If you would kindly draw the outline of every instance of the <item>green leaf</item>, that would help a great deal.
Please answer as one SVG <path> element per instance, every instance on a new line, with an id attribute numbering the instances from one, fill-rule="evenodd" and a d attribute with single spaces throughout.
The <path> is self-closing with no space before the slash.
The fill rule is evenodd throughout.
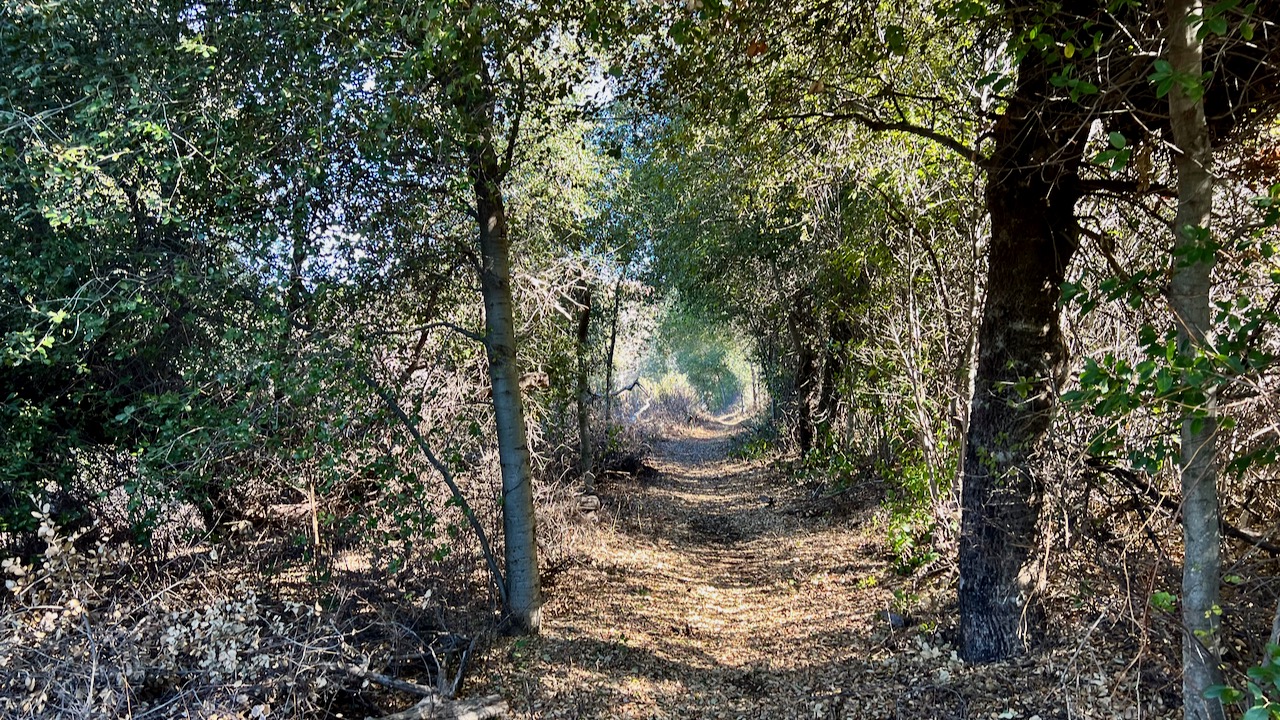
<path id="1" fill-rule="evenodd" d="M 907 44 L 905 32 L 903 27 L 898 25 L 888 25 L 885 29 L 885 44 L 891 54 L 902 56 L 906 55 L 907 51 Z"/>
<path id="2" fill-rule="evenodd" d="M 1225 704 L 1232 704 L 1241 700 L 1244 698 L 1244 693 L 1234 688 L 1224 685 L 1214 685 L 1205 690 L 1204 695 L 1205 699 L 1219 699 Z"/>
<path id="3" fill-rule="evenodd" d="M 1126 148 L 1127 141 L 1123 134 L 1119 132 L 1111 132 L 1108 136 L 1109 141 L 1112 146 L 1117 150 Z"/>
<path id="4" fill-rule="evenodd" d="M 1241 720 L 1271 720 L 1271 713 L 1268 705 L 1257 705 L 1247 710 Z"/>
<path id="5" fill-rule="evenodd" d="M 1221 36 L 1226 34 L 1228 27 L 1227 19 L 1223 17 L 1214 17 L 1205 21 L 1201 26 L 1197 33 L 1197 38 L 1202 41 L 1211 34 Z"/>
<path id="6" fill-rule="evenodd" d="M 1174 611 L 1177 598 L 1171 593 L 1163 591 L 1155 591 L 1151 597 L 1151 605 L 1161 611 L 1172 614 Z"/>

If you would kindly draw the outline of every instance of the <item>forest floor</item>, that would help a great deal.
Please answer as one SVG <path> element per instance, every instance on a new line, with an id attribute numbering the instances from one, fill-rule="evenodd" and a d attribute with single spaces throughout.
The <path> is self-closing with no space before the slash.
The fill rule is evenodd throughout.
<path id="1" fill-rule="evenodd" d="M 540 637 L 501 639 L 475 674 L 470 693 L 502 693 L 518 718 L 996 718 L 1173 717 L 1177 687 L 1160 666 L 1122 648 L 1105 648 L 1106 612 L 1090 625 L 1059 629 L 1064 639 L 1018 662 L 976 666 L 961 664 L 947 640 L 954 617 L 954 573 L 944 565 L 906 578 L 895 573 L 883 513 L 875 502 L 830 513 L 807 489 L 760 461 L 732 460 L 729 452 L 736 428 L 712 421 L 668 433 L 648 462 L 656 472 L 600 484 L 600 520 L 577 537 L 573 563 L 549 579 Z"/>

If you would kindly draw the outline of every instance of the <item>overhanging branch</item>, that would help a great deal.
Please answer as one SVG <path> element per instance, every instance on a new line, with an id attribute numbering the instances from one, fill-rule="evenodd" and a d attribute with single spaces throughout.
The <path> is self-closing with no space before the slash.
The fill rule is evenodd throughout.
<path id="1" fill-rule="evenodd" d="M 873 131 L 879 132 L 892 131 L 900 131 L 930 140 L 958 154 L 968 161 L 982 165 L 986 160 L 975 148 L 971 148 L 958 140 L 938 131 L 902 120 L 894 121 L 883 120 L 858 112 L 849 112 L 841 113 L 825 111 L 807 113 L 798 113 L 782 115 L 767 115 L 762 119 L 771 120 L 800 120 L 818 118 L 829 120 L 852 120 Z"/>
<path id="2" fill-rule="evenodd" d="M 453 477 L 447 465 L 437 458 L 415 424 L 388 390 L 377 382 L 363 370 L 357 370 L 360 379 L 381 398 L 402 423 L 431 465 L 441 476 L 474 532 L 479 542 L 481 550 L 491 573 L 491 578 L 496 588 L 505 613 L 508 607 L 508 597 L 504 578 L 498 566 L 487 537 L 476 516 Z"/>

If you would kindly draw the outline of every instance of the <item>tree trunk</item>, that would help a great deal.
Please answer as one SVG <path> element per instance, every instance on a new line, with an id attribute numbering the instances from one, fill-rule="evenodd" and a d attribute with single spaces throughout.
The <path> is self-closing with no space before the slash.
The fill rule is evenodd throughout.
<path id="1" fill-rule="evenodd" d="M 1280 645 L 1280 601 L 1277 601 L 1277 606 L 1273 621 L 1268 643 L 1269 646 L 1273 646 Z M 1264 654 L 1263 664 L 1267 664 L 1272 658 L 1272 652 L 1269 647 Z"/>
<path id="2" fill-rule="evenodd" d="M 617 280 L 615 288 L 609 343 L 606 362 L 604 427 L 605 437 L 608 438 L 611 430 L 612 417 L 614 362 L 619 321 L 622 290 L 622 277 Z"/>
<path id="3" fill-rule="evenodd" d="M 794 381 L 794 391 L 797 408 L 797 416 L 796 429 L 799 448 L 802 455 L 808 453 L 813 446 L 815 432 L 811 407 L 811 397 L 817 381 L 817 358 L 804 331 L 811 312 L 808 296 L 802 294 L 796 298 L 794 307 L 790 313 L 788 327 L 797 357 Z"/>
<path id="4" fill-rule="evenodd" d="M 1218 606 L 1220 575 L 1220 516 L 1218 503 L 1215 399 L 1212 392 L 1206 390 L 1201 406 L 1187 405 L 1182 422 L 1180 467 L 1183 510 L 1184 558 L 1182 590 L 1184 719 L 1189 720 L 1217 720 L 1225 717 L 1220 701 L 1203 697 L 1206 689 L 1222 682 L 1218 667 L 1220 642 Z M 1190 365 L 1203 345 L 1211 326 L 1209 298 L 1213 253 L 1204 249 L 1208 240 L 1213 188 L 1211 147 L 1202 98 L 1192 98 L 1176 81 L 1169 93 L 1170 122 L 1175 146 L 1179 196 L 1175 222 L 1170 301 L 1175 318 L 1179 358 Z M 1198 23 L 1193 23 L 1190 15 L 1204 12 L 1200 0 L 1170 0 L 1167 9 L 1170 32 L 1169 61 L 1175 73 L 1199 79 L 1203 71 L 1201 42 L 1197 38 Z"/>
<path id="5" fill-rule="evenodd" d="M 852 337 L 852 324 L 837 312 L 833 312 L 829 321 L 828 340 L 824 352 L 822 367 L 821 387 L 817 404 L 817 419 L 819 430 L 824 434 L 829 434 L 835 422 L 841 397 L 839 386 L 843 379 L 845 363 L 848 351 L 847 346 Z"/>
<path id="6" fill-rule="evenodd" d="M 590 413 L 591 395 L 589 381 L 589 336 L 592 307 L 592 290 L 585 282 L 577 290 L 577 301 L 580 308 L 576 336 L 577 369 L 577 398 L 576 403 L 579 437 L 579 469 L 583 482 L 583 491 L 588 494 L 594 493 L 594 462 L 593 441 L 590 429 Z"/>
<path id="7" fill-rule="evenodd" d="M 1076 172 L 1079 156 L 1075 117 L 1056 117 L 1046 101 L 1048 71 L 1029 55 L 1020 68 L 1018 87 L 994 129 L 995 148 L 987 172 L 986 200 L 991 220 L 985 303 L 978 333 L 979 352 L 964 463 L 958 592 L 962 655 L 967 661 L 998 661 L 1023 652 L 1037 619 L 1032 601 L 1039 574 L 1032 560 L 1043 489 L 1034 469 L 1051 420 L 1066 359 L 1058 315 L 1059 287 L 1076 246 L 1074 207 L 1079 194 Z"/>
<path id="8" fill-rule="evenodd" d="M 510 243 L 501 184 L 503 174 L 493 140 L 494 94 L 477 29 L 469 52 L 460 55 L 466 67 L 453 68 L 447 86 L 463 125 L 468 172 L 474 190 L 480 257 L 480 283 L 485 307 L 486 345 L 496 424 L 503 493 L 502 502 L 509 621 L 513 629 L 531 634 L 539 632 L 542 601 L 537 554 L 530 457 L 519 379 L 510 262 Z"/>

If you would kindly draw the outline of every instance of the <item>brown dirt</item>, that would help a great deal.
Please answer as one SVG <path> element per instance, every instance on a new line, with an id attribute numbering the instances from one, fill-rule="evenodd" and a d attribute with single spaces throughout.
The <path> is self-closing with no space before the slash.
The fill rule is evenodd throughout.
<path id="1" fill-rule="evenodd" d="M 601 484 L 602 520 L 579 536 L 574 563 L 548 587 L 541 637 L 501 639 L 475 674 L 470 693 L 501 692 L 520 718 L 990 718 L 1161 717 L 1171 714 L 1167 692 L 1155 692 L 1136 678 L 1144 670 L 1095 646 L 1113 622 L 1095 622 L 1094 629 L 1022 662 L 970 667 L 959 662 L 939 627 L 954 616 L 953 577 L 944 569 L 910 579 L 893 574 L 879 511 L 869 507 L 839 516 L 816 513 L 807 491 L 760 463 L 726 459 L 734 428 L 709 421 L 661 441 L 652 463 L 657 478 Z M 906 627 L 894 628 L 879 614 L 889 608 L 907 615 Z"/>

